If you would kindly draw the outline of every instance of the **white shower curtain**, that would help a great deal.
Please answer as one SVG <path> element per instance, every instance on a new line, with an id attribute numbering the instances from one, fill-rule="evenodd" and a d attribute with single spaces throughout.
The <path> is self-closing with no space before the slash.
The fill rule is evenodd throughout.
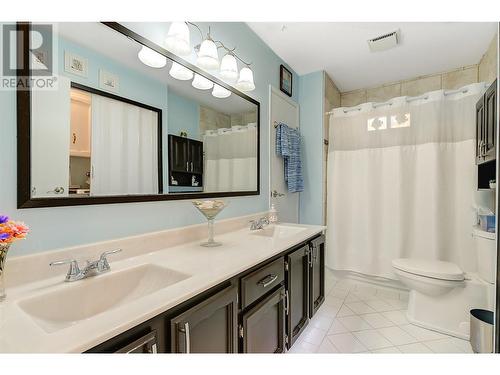
<path id="1" fill-rule="evenodd" d="M 158 116 L 156 112 L 120 101 L 93 94 L 91 107 L 92 111 L 91 161 L 92 165 L 91 196 L 117 195 L 150 194 L 158 194 Z"/>
<path id="2" fill-rule="evenodd" d="M 441 90 L 428 93 L 418 100 L 408 102 L 406 97 L 393 98 L 392 104 L 374 108 L 372 103 L 365 103 L 355 110 L 335 109 L 330 119 L 330 143 L 328 169 L 328 203 L 327 264 L 330 268 L 354 271 L 394 279 L 391 262 L 395 258 L 410 257 L 451 261 L 459 265 L 465 270 L 475 270 L 475 261 L 471 230 L 473 224 L 476 189 L 475 144 L 475 104 L 484 89 L 484 84 L 473 84 L 463 88 L 462 92 L 447 95 Z"/>
<path id="3" fill-rule="evenodd" d="M 257 189 L 257 133 L 256 124 L 252 123 L 245 126 L 235 126 L 228 128 L 207 131 L 204 137 L 205 164 L 204 173 L 204 192 L 237 191 L 249 191 Z"/>

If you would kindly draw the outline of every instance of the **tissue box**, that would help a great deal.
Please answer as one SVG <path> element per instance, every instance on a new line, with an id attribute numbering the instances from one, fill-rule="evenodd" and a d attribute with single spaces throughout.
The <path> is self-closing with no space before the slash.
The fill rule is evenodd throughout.
<path id="1" fill-rule="evenodd" d="M 489 232 L 495 232 L 495 228 L 496 224 L 495 215 L 487 214 L 484 215 L 480 214 L 479 217 L 479 225 L 481 229 L 481 230 Z"/>

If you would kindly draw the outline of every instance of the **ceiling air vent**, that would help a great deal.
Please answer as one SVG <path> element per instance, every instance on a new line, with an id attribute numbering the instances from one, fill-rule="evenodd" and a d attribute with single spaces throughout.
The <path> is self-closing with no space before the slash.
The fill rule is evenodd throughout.
<path id="1" fill-rule="evenodd" d="M 385 34 L 371 39 L 367 41 L 371 52 L 377 52 L 387 50 L 396 46 L 399 42 L 399 29 L 390 33 Z"/>

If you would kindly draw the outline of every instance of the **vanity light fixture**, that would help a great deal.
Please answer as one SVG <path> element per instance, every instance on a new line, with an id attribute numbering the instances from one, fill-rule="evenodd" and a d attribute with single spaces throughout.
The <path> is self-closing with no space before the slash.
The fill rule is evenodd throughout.
<path id="1" fill-rule="evenodd" d="M 175 62 L 173 62 L 170 70 L 169 73 L 173 78 L 180 80 L 190 80 L 193 78 L 194 72 L 189 69 Z"/>
<path id="2" fill-rule="evenodd" d="M 230 96 L 231 94 L 232 93 L 228 90 L 224 88 L 219 85 L 215 84 L 212 93 L 212 95 L 217 98 L 226 98 Z"/>
<path id="3" fill-rule="evenodd" d="M 143 45 L 141 49 L 138 53 L 138 57 L 142 63 L 153 68 L 163 68 L 167 62 L 167 58 L 159 53 Z"/>
<path id="4" fill-rule="evenodd" d="M 214 70 L 219 68 L 219 64 L 218 51 L 215 42 L 211 38 L 209 33 L 206 39 L 201 43 L 198 54 L 197 61 L 196 60 L 197 65 L 204 69 L 209 70 Z"/>
<path id="5" fill-rule="evenodd" d="M 230 82 L 235 82 L 238 77 L 238 70 L 236 58 L 235 58 L 233 53 L 230 50 L 222 59 L 220 69 L 220 76 L 224 79 Z"/>
<path id="6" fill-rule="evenodd" d="M 195 45 L 194 50 L 197 55 L 196 64 L 201 68 L 207 70 L 215 70 L 220 68 L 219 73 L 220 77 L 227 82 L 235 85 L 239 90 L 248 92 L 254 90 L 255 86 L 253 72 L 250 68 L 251 63 L 242 59 L 235 53 L 236 47 L 230 49 L 221 41 L 212 39 L 209 25 L 208 32 L 205 36 L 200 27 L 196 24 L 192 22 L 172 22 L 169 28 L 165 43 L 167 49 L 180 56 L 185 56 L 189 55 L 191 50 L 189 26 L 195 27 L 198 31 L 200 35 L 201 44 Z M 213 83 L 202 76 L 195 74 L 192 84 L 195 88 L 206 90 L 213 87 Z M 191 79 L 189 74 L 174 62 L 169 74 L 173 77 L 182 80 L 187 80 Z M 223 48 L 226 53 L 219 64 L 218 48 Z M 245 65 L 240 71 L 238 76 L 238 60 Z M 214 93 L 219 93 L 220 91 L 214 89 Z"/>
<path id="7" fill-rule="evenodd" d="M 207 90 L 212 88 L 214 84 L 213 82 L 204 77 L 200 75 L 195 73 L 194 78 L 192 82 L 192 86 L 198 89 L 203 90 Z"/>
<path id="8" fill-rule="evenodd" d="M 236 84 L 236 86 L 239 90 L 247 92 L 255 89 L 255 87 L 252 70 L 247 66 L 241 69 L 239 78 Z"/>
<path id="9" fill-rule="evenodd" d="M 165 40 L 165 44 L 166 48 L 176 55 L 183 56 L 189 56 L 191 52 L 190 38 L 190 34 L 188 25 L 184 22 L 172 22 L 169 29 L 167 36 Z"/>

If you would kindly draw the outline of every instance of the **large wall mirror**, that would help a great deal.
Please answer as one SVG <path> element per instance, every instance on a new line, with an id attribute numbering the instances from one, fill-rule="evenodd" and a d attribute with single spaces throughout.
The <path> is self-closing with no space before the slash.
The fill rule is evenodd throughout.
<path id="1" fill-rule="evenodd" d="M 171 54 L 159 46 L 117 23 L 54 23 L 48 28 L 37 30 L 31 24 L 18 24 L 18 56 L 29 59 L 31 69 L 36 69 L 37 65 L 49 66 L 55 83 L 53 88 L 18 90 L 18 203 L 19 208 L 197 198 L 259 194 L 259 103 L 209 74 Z M 40 36 L 51 40 L 46 51 L 36 45 Z M 17 75 L 24 78 L 34 71 L 24 67 Z"/>

